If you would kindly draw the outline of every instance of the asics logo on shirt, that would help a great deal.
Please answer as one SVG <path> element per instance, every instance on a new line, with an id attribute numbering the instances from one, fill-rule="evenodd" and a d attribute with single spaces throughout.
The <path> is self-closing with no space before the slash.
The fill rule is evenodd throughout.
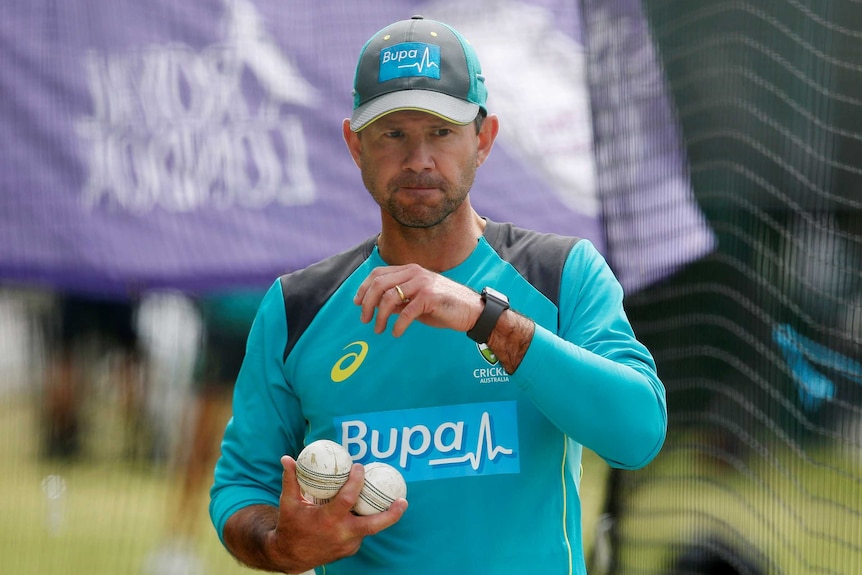
<path id="1" fill-rule="evenodd" d="M 345 346 L 344 350 L 350 350 L 338 359 L 331 369 L 330 375 L 333 382 L 338 383 L 347 379 L 353 375 L 361 365 L 367 356 L 368 348 L 368 344 L 363 341 L 356 341 Z"/>
<path id="2" fill-rule="evenodd" d="M 340 443 L 346 447 L 355 461 L 363 463 L 371 461 L 383 461 L 399 469 L 407 481 L 415 481 L 456 477 L 516 473 L 520 471 L 520 455 L 518 441 L 517 402 L 503 401 L 359 414 L 336 418 L 334 424 Z"/>

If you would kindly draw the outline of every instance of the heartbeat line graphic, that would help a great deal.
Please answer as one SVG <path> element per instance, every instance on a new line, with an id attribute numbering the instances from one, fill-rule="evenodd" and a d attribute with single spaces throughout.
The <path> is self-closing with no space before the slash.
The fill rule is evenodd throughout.
<path id="1" fill-rule="evenodd" d="M 474 453 L 468 453 L 459 457 L 435 459 L 430 461 L 428 465 L 432 466 L 461 463 L 469 461 L 474 471 L 478 470 L 482 457 L 483 447 L 486 451 L 488 460 L 493 461 L 499 454 L 508 455 L 513 453 L 512 449 L 492 445 L 490 418 L 487 411 L 482 415 L 476 449 Z"/>
<path id="2" fill-rule="evenodd" d="M 401 69 L 401 68 L 416 67 L 419 73 L 421 73 L 425 67 L 429 68 L 434 67 L 439 67 L 435 62 L 431 61 L 429 54 L 430 50 L 426 47 L 423 53 L 422 57 L 420 61 L 412 64 L 399 65 L 398 68 Z"/>

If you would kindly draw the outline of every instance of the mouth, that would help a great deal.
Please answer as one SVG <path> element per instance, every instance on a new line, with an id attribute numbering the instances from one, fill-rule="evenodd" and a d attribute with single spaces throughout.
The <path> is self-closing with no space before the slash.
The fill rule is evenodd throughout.
<path id="1" fill-rule="evenodd" d="M 409 183 L 402 183 L 397 188 L 407 195 L 420 196 L 437 195 L 441 194 L 445 195 L 446 191 L 445 184 L 438 182 L 413 182 Z"/>
<path id="2" fill-rule="evenodd" d="M 413 186 L 403 186 L 398 188 L 399 194 L 404 202 L 413 204 L 414 203 L 424 204 L 428 202 L 436 202 L 443 193 L 440 189 L 435 187 Z"/>
<path id="3" fill-rule="evenodd" d="M 406 177 L 393 181 L 394 186 L 399 189 L 414 193 L 422 193 L 441 192 L 445 190 L 445 182 L 435 178 L 429 177 L 417 177 L 413 175 L 410 177 Z"/>

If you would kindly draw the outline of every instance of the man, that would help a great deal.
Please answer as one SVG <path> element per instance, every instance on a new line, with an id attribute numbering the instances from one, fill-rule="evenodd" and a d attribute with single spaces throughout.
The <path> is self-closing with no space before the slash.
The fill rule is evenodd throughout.
<path id="1" fill-rule="evenodd" d="M 145 382 L 143 352 L 135 323 L 138 302 L 136 297 L 116 299 L 70 292 L 58 294 L 56 298 L 56 313 L 52 314 L 49 326 L 51 360 L 44 389 L 45 398 L 45 455 L 49 458 L 72 459 L 79 457 L 83 449 L 83 422 L 87 397 L 92 391 L 89 380 L 92 374 L 88 368 L 85 352 L 89 349 L 102 357 L 117 351 L 117 361 L 112 364 L 112 379 L 117 382 L 126 428 L 125 448 L 130 456 L 138 456 L 146 426 L 142 418 L 142 407 L 145 400 Z"/>
<path id="2" fill-rule="evenodd" d="M 167 575 L 180 573 L 191 575 L 202 572 L 203 566 L 196 549 L 198 541 L 202 506 L 213 464 L 218 454 L 219 438 L 230 413 L 230 401 L 237 375 L 244 357 L 245 341 L 266 287 L 249 286 L 228 288 L 211 292 L 196 294 L 195 298 L 202 327 L 199 350 L 196 358 L 193 381 L 194 407 L 190 427 L 185 428 L 186 437 L 177 444 L 176 464 L 172 468 L 176 475 L 168 498 L 167 523 L 163 539 L 155 549 L 146 557 L 143 570 L 146 574 Z"/>
<path id="3" fill-rule="evenodd" d="M 500 125 L 496 116 L 487 114 L 485 84 L 475 52 L 457 32 L 441 23 L 415 17 L 383 28 L 365 44 L 356 69 L 354 111 L 342 127 L 346 143 L 365 185 L 381 209 L 381 234 L 346 252 L 278 279 L 264 298 L 252 328 L 234 396 L 234 415 L 226 430 L 211 496 L 210 514 L 225 545 L 241 561 L 256 568 L 291 573 L 316 568 L 326 575 L 380 573 L 584 573 L 578 484 L 582 447 L 589 447 L 615 467 L 636 468 L 646 464 L 659 452 L 667 428 L 664 390 L 649 352 L 635 339 L 622 307 L 622 290 L 603 259 L 588 241 L 536 233 L 481 218 L 471 206 L 469 193 L 476 171 L 489 155 Z M 331 502 L 317 507 L 304 500 L 296 479 L 295 458 L 304 445 L 325 437 L 347 446 L 354 460 L 349 480 Z M 363 485 L 363 464 L 378 460 L 396 466 L 408 482 L 408 495 L 380 514 L 360 517 L 350 512 Z"/>

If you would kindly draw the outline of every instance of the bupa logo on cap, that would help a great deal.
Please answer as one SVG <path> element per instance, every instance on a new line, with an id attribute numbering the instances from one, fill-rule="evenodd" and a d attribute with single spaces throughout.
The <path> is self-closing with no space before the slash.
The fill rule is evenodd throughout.
<path id="1" fill-rule="evenodd" d="M 378 81 L 383 82 L 397 78 L 410 77 L 426 77 L 434 79 L 440 79 L 440 46 L 418 42 L 406 42 L 387 47 L 381 51 Z"/>

